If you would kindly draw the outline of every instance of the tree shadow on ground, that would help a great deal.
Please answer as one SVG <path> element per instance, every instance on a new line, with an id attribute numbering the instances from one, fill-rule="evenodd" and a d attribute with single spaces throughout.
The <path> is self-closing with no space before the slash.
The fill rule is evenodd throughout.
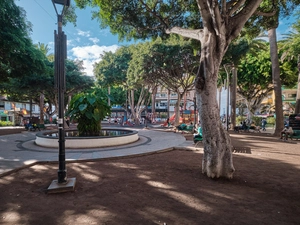
<path id="1" fill-rule="evenodd" d="M 192 151 L 176 150 L 163 153 L 122 159 L 106 159 L 93 162 L 67 163 L 68 177 L 76 177 L 77 181 L 75 192 L 56 194 L 44 194 L 52 180 L 57 179 L 57 165 L 49 164 L 36 165 L 30 168 L 24 169 L 0 179 L 0 224 L 7 224 L 152 224 L 233 224 L 298 224 L 300 220 L 299 166 L 300 152 L 294 149 L 295 145 L 280 142 L 276 143 L 270 141 L 268 146 L 266 139 L 258 140 L 245 137 L 239 137 L 240 144 L 246 145 L 251 148 L 253 154 L 246 154 L 238 153 L 233 155 L 236 170 L 233 180 L 219 179 L 210 179 L 201 173 L 201 165 L 202 155 L 201 151 Z"/>

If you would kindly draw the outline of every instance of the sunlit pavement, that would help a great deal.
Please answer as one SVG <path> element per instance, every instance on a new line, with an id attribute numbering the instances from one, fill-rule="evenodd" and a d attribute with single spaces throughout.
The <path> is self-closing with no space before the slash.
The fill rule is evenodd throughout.
<path id="1" fill-rule="evenodd" d="M 143 129 L 143 127 L 136 128 L 134 127 L 126 127 L 126 129 L 132 129 L 138 131 L 140 139 L 134 143 L 122 146 L 98 148 L 86 149 L 66 149 L 66 161 L 92 160 L 116 157 L 123 157 L 144 154 L 173 149 L 177 147 L 186 147 L 193 146 L 193 141 L 186 141 L 184 137 L 180 134 L 172 132 L 166 132 L 162 130 L 152 129 Z M 21 167 L 30 165 L 36 162 L 58 161 L 58 149 L 52 148 L 47 148 L 35 145 L 34 143 L 36 132 L 24 131 L 23 133 L 0 136 L 0 175 Z"/>

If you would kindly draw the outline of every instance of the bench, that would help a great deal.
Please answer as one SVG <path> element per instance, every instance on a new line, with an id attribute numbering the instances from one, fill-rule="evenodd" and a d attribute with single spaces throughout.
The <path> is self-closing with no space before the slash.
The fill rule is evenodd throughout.
<path id="1" fill-rule="evenodd" d="M 235 132 L 244 131 L 244 132 L 248 132 L 252 131 L 255 132 L 259 132 L 260 134 L 261 127 L 259 126 L 244 126 L 246 127 L 239 126 L 235 126 L 234 129 Z"/>
<path id="2" fill-rule="evenodd" d="M 45 124 L 36 124 L 36 126 L 37 128 L 45 130 L 46 129 Z"/>
<path id="3" fill-rule="evenodd" d="M 289 134 L 288 137 L 289 138 L 292 140 L 294 140 L 292 139 L 296 140 L 300 139 L 300 130 L 293 130 L 293 134 Z M 282 135 L 284 138 L 286 134 L 282 134 Z"/>
<path id="4" fill-rule="evenodd" d="M 39 130 L 40 132 L 41 129 L 45 130 L 46 128 L 44 124 L 33 124 L 29 129 L 30 131 L 34 131 Z"/>
<path id="5" fill-rule="evenodd" d="M 177 131 L 177 130 L 182 132 L 183 133 L 194 133 L 194 126 L 192 125 L 186 126 L 188 125 L 182 124 L 178 126 L 177 125 L 175 132 Z"/>
<path id="6" fill-rule="evenodd" d="M 300 138 L 300 130 L 293 130 L 293 134 L 288 136 L 291 138 L 292 139 L 299 140 Z"/>

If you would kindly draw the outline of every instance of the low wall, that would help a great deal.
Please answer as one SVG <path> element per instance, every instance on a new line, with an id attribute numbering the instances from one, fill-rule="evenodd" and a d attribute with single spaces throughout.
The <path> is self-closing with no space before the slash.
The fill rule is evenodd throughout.
<path id="1" fill-rule="evenodd" d="M 65 137 L 65 148 L 75 149 L 82 148 L 89 148 L 106 147 L 122 145 L 131 143 L 135 142 L 139 140 L 138 132 L 129 130 L 126 131 L 130 132 L 128 134 L 124 134 L 120 136 L 105 136 L 83 137 Z M 40 132 L 36 135 L 36 139 L 35 142 L 37 145 L 45 147 L 58 148 L 58 137 L 45 136 L 44 134 L 50 132 Z M 107 130 L 126 130 L 124 129 L 104 129 Z"/>

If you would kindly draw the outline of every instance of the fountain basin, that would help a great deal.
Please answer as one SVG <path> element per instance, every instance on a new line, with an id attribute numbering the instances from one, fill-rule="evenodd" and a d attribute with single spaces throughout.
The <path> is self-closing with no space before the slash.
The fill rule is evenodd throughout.
<path id="1" fill-rule="evenodd" d="M 65 130 L 65 148 L 77 149 L 80 148 L 93 148 L 106 147 L 122 145 L 129 144 L 135 142 L 139 140 L 138 132 L 130 130 L 122 129 L 104 128 L 102 130 L 103 136 L 79 137 L 74 135 L 78 130 Z M 52 148 L 59 148 L 58 139 L 58 131 L 46 131 L 44 132 L 40 132 L 36 134 L 35 144 L 40 146 Z"/>

